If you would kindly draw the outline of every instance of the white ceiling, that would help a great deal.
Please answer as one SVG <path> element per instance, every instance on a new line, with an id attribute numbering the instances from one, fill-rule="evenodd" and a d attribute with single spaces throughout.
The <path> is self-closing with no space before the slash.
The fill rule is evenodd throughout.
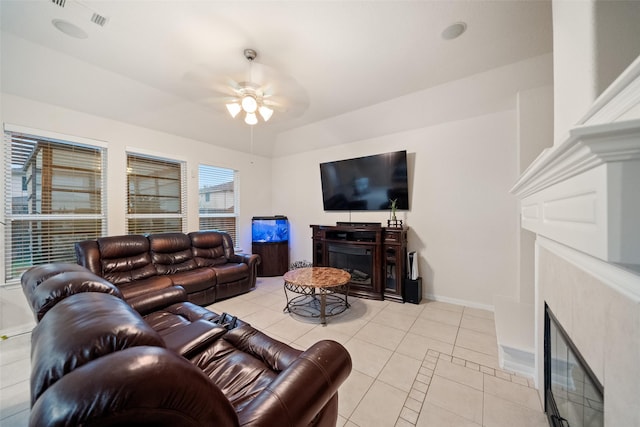
<path id="1" fill-rule="evenodd" d="M 552 51 L 551 1 L 518 0 L 514 1 L 210 1 L 203 0 L 113 1 L 67 0 L 64 8 L 48 0 L 0 0 L 2 43 L 2 91 L 242 151 L 252 150 L 248 143 L 249 127 L 239 119 L 231 120 L 221 103 L 212 101 L 214 84 L 229 76 L 239 79 L 250 69 L 242 53 L 246 47 L 258 50 L 256 62 L 277 71 L 270 83 L 289 83 L 280 89 L 283 96 L 294 94 L 303 101 L 284 113 L 276 112 L 270 122 L 254 127 L 256 153 L 268 156 L 279 133 Z M 52 19 L 64 19 L 82 28 L 89 36 L 85 39 L 75 39 L 53 28 Z M 468 30 L 459 38 L 448 42 L 439 37 L 446 26 L 457 21 L 467 22 Z M 109 19 L 103 28 L 89 21 L 93 11 Z"/>

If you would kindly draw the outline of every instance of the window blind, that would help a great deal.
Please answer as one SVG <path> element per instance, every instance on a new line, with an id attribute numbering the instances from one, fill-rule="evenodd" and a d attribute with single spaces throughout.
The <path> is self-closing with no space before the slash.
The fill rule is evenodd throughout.
<path id="1" fill-rule="evenodd" d="M 186 206 L 186 182 L 184 162 L 131 153 L 127 153 L 127 233 L 132 234 L 140 234 L 184 231 Z"/>
<path id="2" fill-rule="evenodd" d="M 224 168 L 200 164 L 199 167 L 199 178 L 198 182 L 199 192 L 199 226 L 200 230 L 218 230 L 228 232 L 233 241 L 237 245 L 238 192 L 237 172 L 231 169 Z"/>
<path id="3" fill-rule="evenodd" d="M 6 131 L 4 135 L 5 211 L 5 237 L 4 276 L 7 283 L 18 280 L 22 272 L 34 265 L 53 262 L 76 262 L 74 242 L 87 239 L 94 239 L 106 234 L 105 195 L 106 148 L 96 147 L 69 141 L 58 140 L 17 132 Z"/>

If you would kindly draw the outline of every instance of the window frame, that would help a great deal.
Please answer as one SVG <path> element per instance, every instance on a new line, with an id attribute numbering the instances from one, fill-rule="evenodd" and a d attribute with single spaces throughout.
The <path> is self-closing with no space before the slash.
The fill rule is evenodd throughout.
<path id="1" fill-rule="evenodd" d="M 202 221 L 210 218 L 233 219 L 234 225 L 232 230 L 218 228 L 222 231 L 226 231 L 231 236 L 235 246 L 238 246 L 240 235 L 239 225 L 240 215 L 240 208 L 239 203 L 240 199 L 239 190 L 240 185 L 239 178 L 239 171 L 233 168 L 205 163 L 198 163 L 198 228 L 203 231 Z M 203 213 L 201 203 L 201 190 L 207 187 L 201 187 L 203 168 L 210 169 L 207 174 L 212 178 L 217 173 L 213 170 L 226 171 L 219 174 L 231 172 L 233 175 L 233 212 Z M 211 199 L 216 199 L 209 196 L 208 202 L 211 203 Z M 210 193 L 204 193 L 206 198 Z M 206 229 L 213 229 L 211 228 L 203 228 Z M 223 185 L 223 183 L 216 185 Z"/>
<path id="2" fill-rule="evenodd" d="M 108 225 L 107 216 L 107 170 L 108 150 L 106 142 L 91 139 L 67 135 L 19 126 L 5 124 L 3 130 L 3 148 L 0 152 L 4 179 L 1 198 L 6 202 L 0 220 L 5 228 L 0 238 L 4 254 L 0 263 L 1 285 L 13 285 L 19 282 L 22 272 L 20 267 L 12 273 L 15 261 L 17 242 L 12 235 L 13 230 L 12 223 L 27 222 L 37 222 L 40 227 L 50 226 L 58 221 L 64 226 L 76 227 L 83 221 L 96 221 L 98 233 L 94 233 L 96 238 L 106 234 Z M 71 150 L 76 149 L 94 150 L 99 157 L 96 163 L 99 170 L 99 185 L 96 190 L 95 185 L 79 190 L 68 185 L 70 180 L 87 178 L 95 183 L 96 175 L 95 170 L 55 163 L 48 166 L 48 176 L 51 180 L 48 193 L 49 212 L 42 213 L 42 199 L 37 206 L 37 190 L 43 200 L 45 197 L 42 185 L 35 184 L 36 206 L 41 208 L 41 213 L 25 212 L 14 212 L 14 199 L 15 193 L 12 163 L 12 153 L 19 148 L 14 145 L 22 136 L 28 144 L 35 143 L 34 147 L 29 156 L 39 153 L 37 144 L 41 142 L 49 146 L 42 145 L 51 155 L 50 159 L 54 160 L 56 145 L 61 152 L 60 146 L 69 146 Z M 89 202 L 89 206 L 95 205 L 97 212 L 71 213 L 53 210 L 53 195 L 56 190 L 54 179 L 62 180 L 62 186 L 57 189 L 62 193 L 85 194 L 89 199 L 99 197 L 97 201 Z M 64 257 L 60 251 L 41 251 L 41 256 L 46 257 L 48 261 L 39 262 L 33 250 L 29 254 L 28 266 L 51 262 L 76 262 L 75 257 Z M 28 178 L 26 174 L 22 178 L 20 192 L 22 197 L 28 197 Z M 45 232 L 49 245 L 54 244 L 57 227 L 53 227 L 50 232 Z M 41 171 L 35 174 L 36 182 L 43 179 Z M 84 232 L 81 228 L 74 231 L 74 235 Z M 56 170 L 65 172 L 56 174 Z M 26 164 L 31 159 L 24 159 Z M 73 254 L 73 249 L 66 248 Z"/>
<path id="3" fill-rule="evenodd" d="M 133 220 L 161 220 L 180 219 L 180 224 L 179 230 L 163 229 L 150 229 L 141 234 L 150 234 L 166 232 L 187 232 L 187 162 L 183 159 L 161 153 L 155 153 L 140 149 L 127 147 L 125 150 L 126 175 L 125 192 L 126 197 L 125 210 L 125 234 L 140 234 L 136 231 L 132 231 L 130 223 Z M 130 155 L 139 159 L 146 159 L 152 162 L 174 164 L 178 165 L 180 169 L 179 176 L 179 183 L 178 187 L 180 192 L 179 201 L 179 212 L 173 213 L 168 212 L 148 213 L 130 213 L 130 198 L 129 181 L 131 173 L 129 169 L 129 161 Z"/>

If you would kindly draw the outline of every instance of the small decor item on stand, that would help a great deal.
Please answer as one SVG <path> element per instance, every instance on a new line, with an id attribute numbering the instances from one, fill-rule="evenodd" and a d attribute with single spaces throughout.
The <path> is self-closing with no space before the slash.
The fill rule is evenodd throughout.
<path id="1" fill-rule="evenodd" d="M 289 270 L 295 270 L 295 269 L 311 267 L 313 266 L 312 262 L 305 260 L 301 260 L 303 261 L 295 261 L 289 265 Z"/>
<path id="2" fill-rule="evenodd" d="M 395 199 L 390 199 L 391 205 L 391 218 L 387 221 L 388 227 L 398 228 L 402 228 L 402 220 L 398 220 L 396 217 L 397 202 L 397 198 Z"/>

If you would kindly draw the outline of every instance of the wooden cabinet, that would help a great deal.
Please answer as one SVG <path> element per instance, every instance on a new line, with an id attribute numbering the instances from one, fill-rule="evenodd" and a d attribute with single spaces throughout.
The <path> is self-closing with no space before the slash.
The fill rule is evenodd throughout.
<path id="1" fill-rule="evenodd" d="M 265 277 L 280 276 L 286 273 L 289 267 L 289 250 L 288 241 L 281 242 L 252 242 L 252 253 L 257 254 L 261 256 L 261 262 L 257 268 L 257 275 L 260 277 Z"/>
<path id="2" fill-rule="evenodd" d="M 400 302 L 404 302 L 403 295 L 404 280 L 407 274 L 406 248 L 407 242 L 407 230 L 398 228 L 385 228 L 382 235 L 383 239 L 383 253 L 382 266 L 384 277 L 384 289 L 383 287 L 384 298 Z"/>
<path id="3" fill-rule="evenodd" d="M 363 223 L 350 225 L 344 224 L 333 226 L 311 225 L 313 245 L 313 265 L 340 268 L 349 271 L 352 277 L 349 294 L 360 297 L 380 300 L 387 299 L 403 303 L 403 285 L 406 274 L 406 258 L 407 228 L 386 228 L 379 225 Z"/>

